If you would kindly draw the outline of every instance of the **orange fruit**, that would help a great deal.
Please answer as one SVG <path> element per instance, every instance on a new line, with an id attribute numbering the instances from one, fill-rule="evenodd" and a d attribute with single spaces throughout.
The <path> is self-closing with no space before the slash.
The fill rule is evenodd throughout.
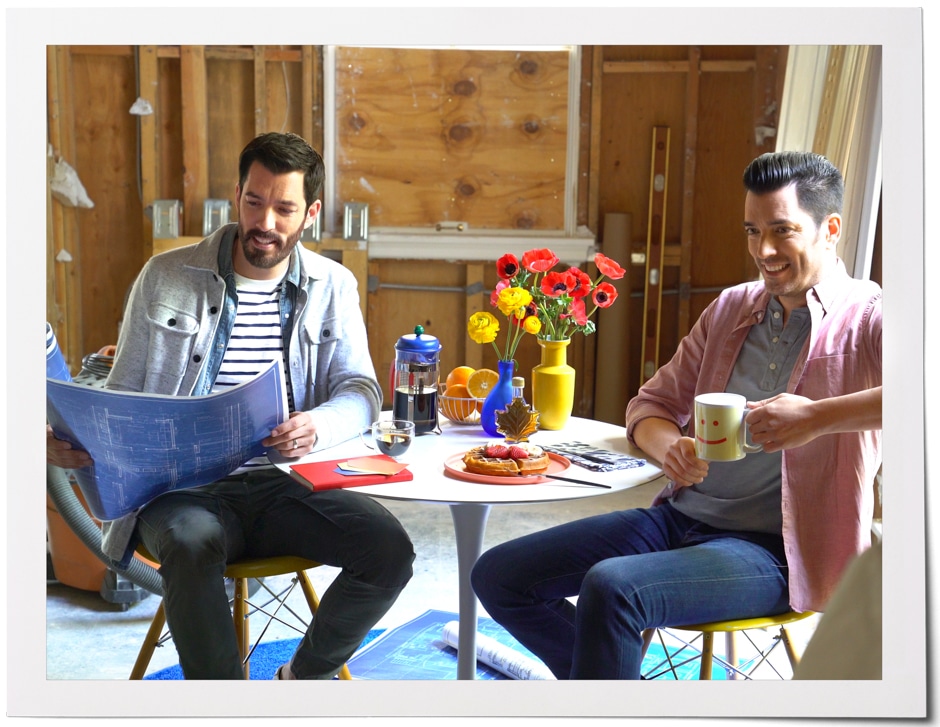
<path id="1" fill-rule="evenodd" d="M 477 399 L 485 399 L 499 379 L 498 373 L 492 369 L 482 368 L 477 370 L 469 376 L 466 386 L 471 396 Z"/>
<path id="2" fill-rule="evenodd" d="M 453 384 L 446 387 L 440 399 L 439 409 L 449 419 L 456 422 L 463 422 L 470 418 L 476 407 L 476 403 L 464 384 Z"/>
<path id="3" fill-rule="evenodd" d="M 474 373 L 475 369 L 472 367 L 463 365 L 453 368 L 448 374 L 445 381 L 445 387 L 449 387 L 456 384 L 466 385 L 469 376 Z"/>

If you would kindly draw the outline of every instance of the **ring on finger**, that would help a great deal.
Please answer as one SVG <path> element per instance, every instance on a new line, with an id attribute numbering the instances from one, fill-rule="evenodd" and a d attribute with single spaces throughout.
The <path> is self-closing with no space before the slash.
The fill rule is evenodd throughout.
<path id="1" fill-rule="evenodd" d="M 294 438 L 293 441 L 293 449 L 297 449 L 299 445 L 298 446 L 298 442 L 297 438 Z"/>

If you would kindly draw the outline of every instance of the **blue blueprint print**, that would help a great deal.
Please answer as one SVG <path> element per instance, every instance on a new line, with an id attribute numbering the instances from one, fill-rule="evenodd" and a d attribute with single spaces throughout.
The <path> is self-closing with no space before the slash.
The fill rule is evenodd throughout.
<path id="1" fill-rule="evenodd" d="M 457 650 L 447 645 L 441 638 L 443 629 L 447 623 L 458 619 L 458 614 L 439 610 L 430 610 L 400 626 L 390 629 L 358 651 L 347 664 L 355 679 L 372 680 L 453 680 L 457 679 Z M 503 645 L 531 659 L 537 658 L 493 620 L 482 616 L 478 621 L 478 633 L 491 637 Z M 478 661 L 476 675 L 477 680 L 507 680 L 508 676 Z"/>
<path id="2" fill-rule="evenodd" d="M 100 520 L 114 520 L 140 507 L 164 492 L 205 485 L 226 475 L 251 458 L 265 453 L 260 441 L 269 436 L 272 429 L 288 417 L 284 384 L 280 364 L 275 362 L 251 380 L 222 393 L 196 397 L 156 395 L 114 391 L 47 378 L 47 418 L 57 436 L 90 453 L 95 465 L 72 471 L 93 515 Z"/>

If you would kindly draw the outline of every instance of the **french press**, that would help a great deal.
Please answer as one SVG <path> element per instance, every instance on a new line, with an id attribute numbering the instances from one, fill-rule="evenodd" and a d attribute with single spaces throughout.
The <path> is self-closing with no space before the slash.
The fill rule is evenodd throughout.
<path id="1" fill-rule="evenodd" d="M 415 423 L 415 435 L 439 432 L 438 413 L 439 363 L 440 341 L 435 337 L 425 333 L 422 325 L 416 325 L 413 334 L 406 334 L 399 338 L 396 344 L 393 401 L 393 418 L 405 419 Z"/>

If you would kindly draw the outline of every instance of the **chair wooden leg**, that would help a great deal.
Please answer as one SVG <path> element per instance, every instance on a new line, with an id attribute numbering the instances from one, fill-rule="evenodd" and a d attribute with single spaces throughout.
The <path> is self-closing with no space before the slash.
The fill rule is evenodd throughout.
<path id="1" fill-rule="evenodd" d="M 725 636 L 726 640 L 727 663 L 737 667 L 738 662 L 737 653 L 737 642 L 734 631 L 728 631 Z M 725 669 L 729 679 L 734 680 L 739 678 L 737 671 Z"/>
<path id="2" fill-rule="evenodd" d="M 700 675 L 700 680 L 711 680 L 713 655 L 714 636 L 714 632 L 703 632 L 703 638 L 701 654 Z"/>
<path id="3" fill-rule="evenodd" d="M 156 646 L 160 639 L 166 621 L 164 606 L 162 600 L 156 611 L 129 678 L 131 680 L 142 680 L 149 664 Z"/>
<path id="4" fill-rule="evenodd" d="M 791 668 L 795 671 L 800 659 L 799 655 L 796 652 L 791 639 L 789 633 L 785 627 L 781 625 L 780 630 L 780 639 L 782 640 Z"/>
<path id="5" fill-rule="evenodd" d="M 655 629 L 650 628 L 643 631 L 642 636 L 643 642 L 641 655 L 645 658 L 649 647 L 653 638 L 655 634 Z"/>
<path id="6" fill-rule="evenodd" d="M 250 667 L 246 659 L 250 642 L 249 624 L 247 616 L 247 601 L 248 595 L 247 578 L 236 578 L 234 586 L 233 619 L 239 655 L 243 665 L 244 677 L 247 681 L 250 677 Z"/>

